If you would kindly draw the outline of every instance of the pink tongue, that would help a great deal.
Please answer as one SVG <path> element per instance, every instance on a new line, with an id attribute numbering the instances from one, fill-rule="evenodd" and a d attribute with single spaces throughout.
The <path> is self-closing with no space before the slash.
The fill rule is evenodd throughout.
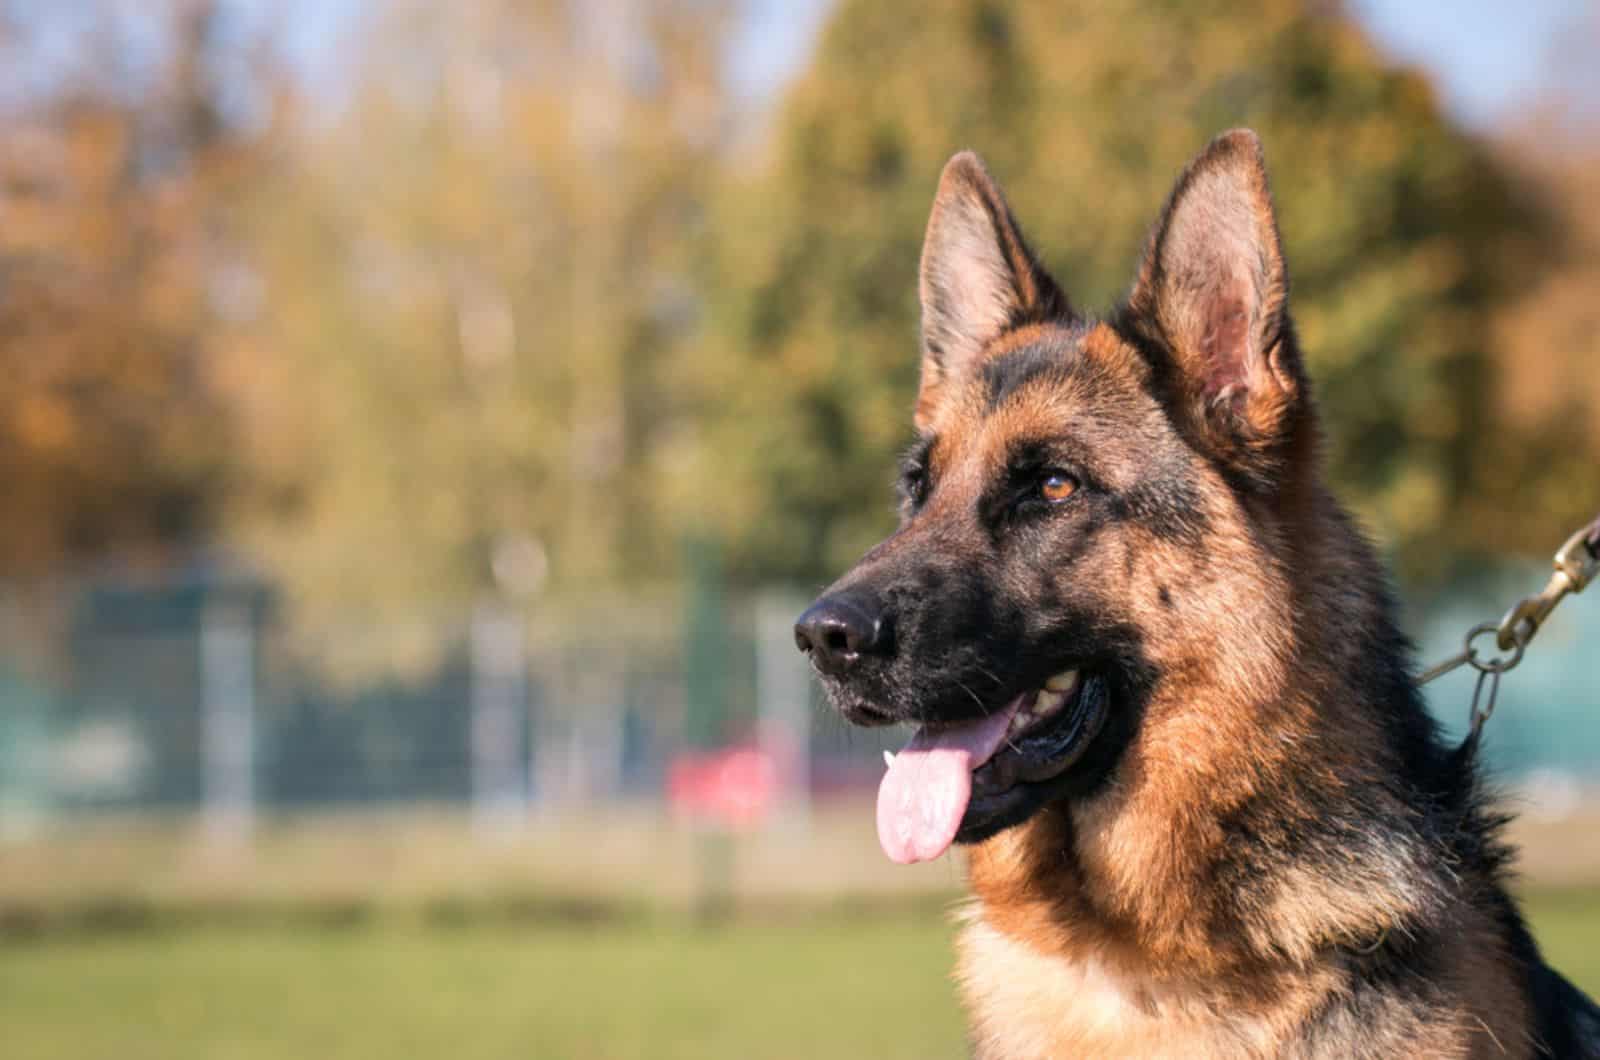
<path id="1" fill-rule="evenodd" d="M 972 773 L 991 758 L 1004 741 L 1006 730 L 1022 701 L 1020 696 L 1003 709 L 974 722 L 943 727 L 934 732 L 922 727 L 892 762 L 879 787 L 876 816 L 880 845 L 890 860 L 904 864 L 936 858 L 952 844 L 971 797 Z"/>

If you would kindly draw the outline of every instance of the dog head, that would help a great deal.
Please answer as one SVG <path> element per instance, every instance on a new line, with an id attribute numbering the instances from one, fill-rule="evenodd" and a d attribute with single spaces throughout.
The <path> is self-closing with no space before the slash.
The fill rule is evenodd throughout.
<path id="1" fill-rule="evenodd" d="M 1260 687 L 1282 622 L 1281 513 L 1297 504 L 1315 441 L 1307 386 L 1288 316 L 1287 277 L 1258 139 L 1237 130 L 1215 140 L 1183 173 L 1151 234 L 1126 303 L 1104 321 L 1081 316 L 1031 252 L 999 188 L 975 155 L 959 154 L 945 168 L 933 206 L 921 261 L 922 369 L 914 419 L 918 438 L 902 462 L 900 526 L 801 615 L 795 633 L 837 709 L 856 725 L 913 724 L 919 731 L 885 776 L 877 815 L 885 850 L 898 861 L 934 857 L 953 841 L 979 841 L 1061 799 L 1088 795 L 1113 774 L 1131 743 L 1147 737 L 1153 690 L 1180 674 L 1203 671 L 1212 683 Z"/>

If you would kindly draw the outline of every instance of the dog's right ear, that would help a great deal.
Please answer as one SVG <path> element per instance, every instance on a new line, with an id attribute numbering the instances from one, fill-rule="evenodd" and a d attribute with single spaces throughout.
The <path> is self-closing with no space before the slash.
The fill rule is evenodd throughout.
<path id="1" fill-rule="evenodd" d="M 1149 239 L 1123 322 L 1145 338 L 1167 380 L 1176 411 L 1206 449 L 1265 483 L 1277 475 L 1282 448 L 1307 408 L 1307 386 L 1288 313 L 1288 280 L 1260 141 L 1253 132 L 1239 128 L 1217 138 L 1185 169 Z"/>
<path id="2" fill-rule="evenodd" d="M 926 428 L 945 382 L 964 375 L 980 358 L 987 346 L 1009 329 L 1025 323 L 1070 317 L 1071 309 L 1060 289 L 1029 250 L 999 188 L 976 153 L 963 152 L 953 157 L 944 168 L 926 233 L 920 270 L 922 356 L 921 383 L 915 417 L 918 428 Z"/>

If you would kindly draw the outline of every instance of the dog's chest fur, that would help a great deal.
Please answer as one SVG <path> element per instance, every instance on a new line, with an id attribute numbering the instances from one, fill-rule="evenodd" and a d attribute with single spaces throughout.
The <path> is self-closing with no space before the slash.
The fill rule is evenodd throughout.
<path id="1" fill-rule="evenodd" d="M 1091 953 L 1075 956 L 1047 954 L 991 926 L 975 904 L 959 934 L 957 977 L 967 1012 L 973 1056 L 980 1060 L 1056 1060 L 1060 1058 L 1141 1058 L 1181 1060 L 1237 1060 L 1243 1058 L 1425 1057 L 1464 1060 L 1531 1056 L 1519 1018 L 1496 1019 L 1500 1033 L 1478 1017 L 1449 1007 L 1425 1014 L 1398 999 L 1366 998 L 1355 1004 L 1337 969 L 1316 966 L 1288 973 L 1253 1006 L 1199 979 L 1134 977 L 1118 971 Z"/>
<path id="2" fill-rule="evenodd" d="M 966 926 L 960 937 L 958 976 L 972 1023 L 971 1030 L 975 1055 L 983 1060 L 1015 1060 L 1062 1056 L 1105 1057 L 1124 1056 L 1200 1058 L 1238 1056 L 1240 1041 L 1264 1037 L 1262 1028 L 1243 1018 L 1224 1021 L 1198 1004 L 1190 993 L 1177 986 L 1154 987 L 1124 980 L 1091 955 L 1077 960 L 1046 956 L 990 927 L 979 917 Z"/>

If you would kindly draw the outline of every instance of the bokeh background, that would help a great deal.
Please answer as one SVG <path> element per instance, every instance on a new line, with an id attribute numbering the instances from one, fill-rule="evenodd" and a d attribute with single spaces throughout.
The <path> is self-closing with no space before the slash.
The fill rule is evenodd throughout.
<path id="1" fill-rule="evenodd" d="M 1430 658 L 1543 582 L 1552 550 L 1600 508 L 1600 17 L 1588 0 L 1030 0 L 0 0 L 0 1024 L 7 1058 L 526 1057 L 960 1057 L 945 909 L 961 889 L 959 862 L 899 870 L 877 853 L 869 806 L 886 738 L 850 732 L 818 706 L 788 627 L 806 598 L 889 527 L 891 458 L 907 441 L 916 366 L 915 260 L 939 166 L 964 146 L 985 154 L 1049 264 L 1080 306 L 1110 304 L 1178 167 L 1218 130 L 1249 123 L 1264 135 L 1294 280 L 1297 318 L 1331 426 L 1331 472 L 1397 568 L 1410 627 Z M 1489 748 L 1515 806 L 1534 925 L 1559 966 L 1600 991 L 1600 597 L 1566 603 L 1505 685 Z M 1460 674 L 1431 690 L 1436 711 L 1459 732 L 1471 684 Z"/>

